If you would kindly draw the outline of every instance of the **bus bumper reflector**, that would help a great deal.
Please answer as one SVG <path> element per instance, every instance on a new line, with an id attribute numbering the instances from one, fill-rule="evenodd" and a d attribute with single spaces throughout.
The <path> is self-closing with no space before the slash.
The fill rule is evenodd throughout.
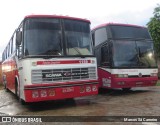
<path id="1" fill-rule="evenodd" d="M 47 97 L 47 91 L 45 90 L 41 90 L 40 93 L 41 97 Z"/>

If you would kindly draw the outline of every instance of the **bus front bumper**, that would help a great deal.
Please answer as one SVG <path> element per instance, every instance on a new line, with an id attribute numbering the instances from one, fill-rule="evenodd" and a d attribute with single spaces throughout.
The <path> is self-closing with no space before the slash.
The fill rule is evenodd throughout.
<path id="1" fill-rule="evenodd" d="M 158 78 L 159 77 L 149 77 L 145 78 L 113 78 L 113 79 L 112 83 L 111 88 L 125 88 L 140 87 L 155 86 L 157 84 Z"/>
<path id="2" fill-rule="evenodd" d="M 25 86 L 24 93 L 25 97 L 24 101 L 27 102 L 37 102 L 42 101 L 57 100 L 71 98 L 79 97 L 84 96 L 94 95 L 98 94 L 98 82 L 93 82 L 95 83 L 78 84 L 62 85 L 64 86 L 58 85 L 54 86 L 42 84 L 41 86 L 36 86 L 28 85 L 30 86 Z"/>

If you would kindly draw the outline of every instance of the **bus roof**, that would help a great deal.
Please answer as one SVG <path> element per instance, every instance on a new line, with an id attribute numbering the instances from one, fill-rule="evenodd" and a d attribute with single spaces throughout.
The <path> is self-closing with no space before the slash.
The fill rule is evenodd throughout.
<path id="1" fill-rule="evenodd" d="M 145 28 L 147 27 L 141 26 L 130 24 L 116 23 L 105 23 L 100 25 L 99 25 L 93 28 L 92 30 L 94 30 L 102 27 L 114 25 L 114 26 L 118 25 L 116 26 L 129 26 L 134 27 Z"/>
<path id="2" fill-rule="evenodd" d="M 68 16 L 56 15 L 28 15 L 24 17 L 25 19 L 28 18 L 45 18 L 43 17 L 48 18 L 56 18 L 67 19 L 78 20 L 86 22 L 89 22 L 90 24 L 90 20 L 85 19 L 81 18 L 73 17 Z"/>

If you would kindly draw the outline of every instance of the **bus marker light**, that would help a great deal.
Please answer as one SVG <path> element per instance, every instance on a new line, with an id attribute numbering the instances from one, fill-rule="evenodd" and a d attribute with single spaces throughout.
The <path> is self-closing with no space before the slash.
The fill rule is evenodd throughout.
<path id="1" fill-rule="evenodd" d="M 90 61 L 93 63 L 91 64 L 95 64 L 95 60 Z"/>
<path id="2" fill-rule="evenodd" d="M 32 66 L 36 66 L 38 64 L 36 62 L 32 62 Z"/>
<path id="3" fill-rule="evenodd" d="M 32 98 L 38 98 L 39 96 L 38 91 L 32 91 Z"/>

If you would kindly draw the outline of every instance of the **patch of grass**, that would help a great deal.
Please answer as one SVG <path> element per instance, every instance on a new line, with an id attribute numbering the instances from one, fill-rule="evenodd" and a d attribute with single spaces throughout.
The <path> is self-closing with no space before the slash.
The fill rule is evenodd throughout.
<path id="1" fill-rule="evenodd" d="M 159 79 L 156 85 L 156 86 L 160 86 L 160 81 Z"/>

